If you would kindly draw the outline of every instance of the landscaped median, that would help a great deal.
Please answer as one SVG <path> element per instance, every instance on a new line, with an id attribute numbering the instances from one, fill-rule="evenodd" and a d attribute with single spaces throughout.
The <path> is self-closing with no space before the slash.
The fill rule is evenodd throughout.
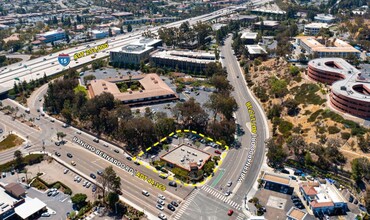
<path id="1" fill-rule="evenodd" d="M 177 130 L 171 133 L 166 137 L 162 138 L 159 142 L 156 142 L 153 146 L 148 148 L 144 151 L 142 151 L 138 154 L 138 158 L 142 156 L 146 153 L 150 151 L 155 147 L 166 142 L 170 138 L 177 136 L 183 136 L 187 134 L 190 135 L 197 135 L 201 138 L 208 142 L 212 142 L 220 147 L 226 149 L 220 155 L 219 159 L 215 158 L 217 155 L 210 159 L 217 159 L 215 165 L 212 168 L 212 173 L 205 178 L 202 178 L 201 182 L 195 183 L 187 183 L 184 181 L 177 178 L 173 175 L 168 175 L 168 179 L 184 186 L 189 187 L 199 187 L 203 185 L 212 178 L 213 174 L 217 172 L 218 168 L 222 165 L 223 161 L 226 156 L 230 146 L 228 146 L 219 141 L 215 141 L 212 137 L 207 137 L 203 134 L 193 130 L 185 129 L 183 130 Z M 158 170 L 156 167 L 152 166 L 148 163 L 140 160 L 136 157 L 134 157 L 133 160 L 139 163 L 155 173 L 160 174 L 164 171 L 168 172 L 166 169 L 162 170 L 163 169 Z M 148 181 L 148 177 L 144 175 L 139 173 L 137 177 L 152 184 L 153 186 L 157 186 L 156 181 Z M 182 145 L 180 145 L 173 150 L 177 150 L 179 147 L 183 152 L 187 151 L 180 146 L 189 147 L 185 144 Z M 192 152 L 192 155 L 199 156 L 194 152 Z M 179 170 L 176 165 L 173 170 L 175 169 Z M 187 172 L 186 170 L 183 172 Z M 207 161 L 210 162 L 211 160 Z"/>

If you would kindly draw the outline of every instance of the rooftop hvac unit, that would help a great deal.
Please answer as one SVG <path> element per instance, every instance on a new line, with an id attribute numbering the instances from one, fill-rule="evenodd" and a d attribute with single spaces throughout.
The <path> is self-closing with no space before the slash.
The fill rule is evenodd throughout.
<path id="1" fill-rule="evenodd" d="M 340 89 L 344 91 L 346 91 L 346 87 L 345 86 L 341 86 Z"/>
<path id="2" fill-rule="evenodd" d="M 320 62 L 316 65 L 321 66 L 321 63 Z"/>
<path id="3" fill-rule="evenodd" d="M 156 80 L 153 82 L 156 84 L 159 82 Z"/>

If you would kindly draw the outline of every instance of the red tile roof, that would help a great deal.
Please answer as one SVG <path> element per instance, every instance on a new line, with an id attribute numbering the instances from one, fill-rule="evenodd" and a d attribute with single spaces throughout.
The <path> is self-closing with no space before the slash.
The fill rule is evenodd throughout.
<path id="1" fill-rule="evenodd" d="M 306 195 L 311 196 L 316 195 L 317 193 L 317 191 L 312 187 L 305 185 L 303 186 L 302 187 L 302 188 L 304 191 Z"/>
<path id="2" fill-rule="evenodd" d="M 320 203 L 316 201 L 313 201 L 310 203 L 313 208 L 325 207 L 334 206 L 334 203 L 332 202 L 322 202 Z"/>

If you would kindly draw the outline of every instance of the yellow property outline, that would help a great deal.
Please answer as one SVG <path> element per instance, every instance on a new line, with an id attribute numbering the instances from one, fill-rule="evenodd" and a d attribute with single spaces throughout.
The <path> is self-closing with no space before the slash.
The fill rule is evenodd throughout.
<path id="1" fill-rule="evenodd" d="M 215 174 L 218 170 L 221 165 L 222 165 L 223 161 L 226 156 L 228 151 L 229 151 L 229 146 L 225 145 L 218 141 L 214 141 L 211 137 L 207 137 L 203 134 L 192 130 L 186 129 L 180 130 L 177 130 L 176 131 L 171 133 L 166 137 L 160 139 L 160 141 L 153 144 L 153 147 L 156 146 L 161 143 L 167 140 L 168 137 L 171 137 L 176 134 L 189 133 L 196 134 L 200 136 L 204 139 L 214 142 L 221 146 L 224 146 L 225 148 L 220 157 L 220 159 L 217 166 L 213 169 L 213 173 Z M 180 184 L 187 187 L 199 187 L 203 185 L 212 178 L 212 174 L 205 179 L 201 182 L 194 184 L 183 183 L 183 182 L 171 176 L 168 177 L 169 180 L 174 181 L 178 184 Z M 155 173 L 159 173 L 159 171 L 153 167 L 149 165 L 145 164 L 145 167 Z M 145 152 L 150 151 L 152 147 L 148 147 L 145 151 L 141 151 L 138 155 L 138 157 L 141 157 Z M 133 157 L 133 160 L 139 162 L 137 163 L 143 164 L 143 163 L 139 161 L 137 157 Z"/>

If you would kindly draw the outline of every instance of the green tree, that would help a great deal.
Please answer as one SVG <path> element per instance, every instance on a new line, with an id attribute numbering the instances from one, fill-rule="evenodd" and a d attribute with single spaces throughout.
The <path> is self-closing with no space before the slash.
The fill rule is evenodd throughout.
<path id="1" fill-rule="evenodd" d="M 16 166 L 16 168 L 20 169 L 22 167 L 23 163 L 23 156 L 21 151 L 20 150 L 16 150 L 14 153 L 15 162 Z"/>
<path id="2" fill-rule="evenodd" d="M 107 202 L 107 198 L 106 195 L 111 192 L 115 193 L 120 190 L 121 186 L 121 180 L 119 176 L 118 177 L 112 166 L 106 167 L 101 176 L 98 176 L 97 182 L 103 187 L 98 189 L 102 194 L 102 198 L 104 198 L 104 202 Z"/>
<path id="3" fill-rule="evenodd" d="M 282 167 L 282 166 L 286 159 L 287 155 L 284 151 L 282 146 L 275 143 L 274 139 L 269 139 L 266 144 L 266 145 L 268 149 L 267 158 L 268 158 L 268 162 L 272 167 L 277 168 Z"/>
<path id="4" fill-rule="evenodd" d="M 63 138 L 66 137 L 66 134 L 62 132 L 57 132 L 57 137 L 58 141 L 60 138 L 63 142 Z"/>
<path id="5" fill-rule="evenodd" d="M 79 210 L 86 205 L 87 194 L 86 196 L 86 194 L 78 193 L 71 197 L 71 199 L 72 203 L 76 205 L 78 210 Z"/>
<path id="6" fill-rule="evenodd" d="M 111 210 L 114 210 L 115 208 L 116 203 L 119 201 L 119 195 L 117 193 L 113 192 L 109 192 L 107 197 L 107 201 L 108 205 Z"/>
<path id="7" fill-rule="evenodd" d="M 133 28 L 132 28 L 131 24 L 128 24 L 127 27 L 127 32 L 131 32 Z"/>
<path id="8" fill-rule="evenodd" d="M 370 176 L 370 163 L 368 159 L 364 157 L 360 158 L 355 158 L 351 163 L 352 173 L 352 177 L 355 181 L 359 182 L 360 181 L 365 177 L 367 180 Z"/>

